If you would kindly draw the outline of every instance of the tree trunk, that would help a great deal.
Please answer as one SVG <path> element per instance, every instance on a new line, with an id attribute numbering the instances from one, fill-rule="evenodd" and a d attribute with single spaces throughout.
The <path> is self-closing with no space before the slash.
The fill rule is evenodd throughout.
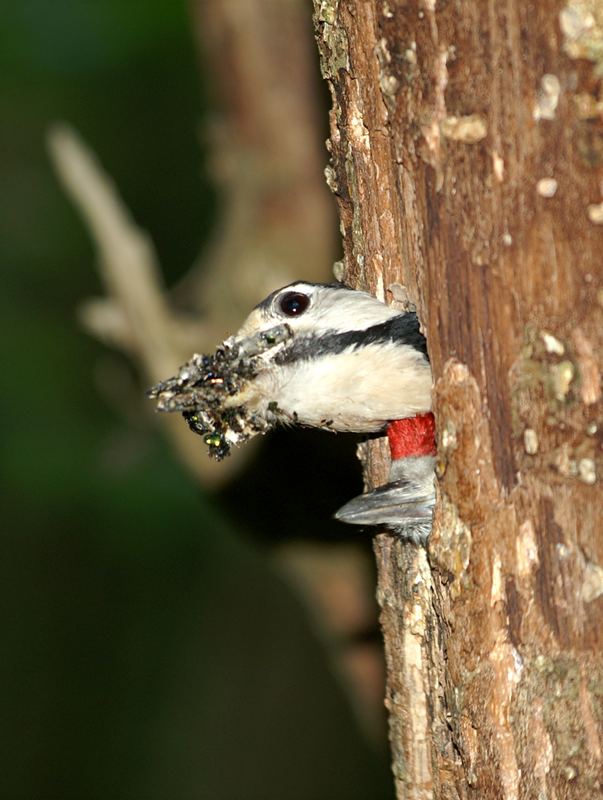
<path id="1" fill-rule="evenodd" d="M 479 2 L 475 0 L 315 0 L 315 20 L 324 76 L 332 90 L 330 186 L 337 196 L 342 224 L 347 280 L 390 301 L 405 299 L 402 284 L 417 307 L 427 338 L 434 374 L 439 453 L 439 500 L 432 537 L 427 552 L 382 533 L 375 541 L 388 672 L 387 701 L 396 785 L 399 798 L 593 798 L 603 796 L 603 679 L 603 494 L 601 490 L 601 356 L 603 340 L 603 4 L 601 0 Z M 387 464 L 383 441 L 366 448 L 368 482 L 384 482 Z"/>

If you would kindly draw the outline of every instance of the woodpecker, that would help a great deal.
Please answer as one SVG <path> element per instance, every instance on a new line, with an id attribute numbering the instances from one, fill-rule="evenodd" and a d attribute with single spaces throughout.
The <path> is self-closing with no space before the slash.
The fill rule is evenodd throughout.
<path id="1" fill-rule="evenodd" d="M 221 459 L 231 446 L 280 424 L 296 424 L 342 432 L 370 433 L 387 432 L 393 459 L 389 483 L 348 502 L 334 516 L 343 522 L 361 525 L 383 525 L 416 542 L 424 542 L 429 533 L 434 502 L 434 433 L 431 399 L 432 380 L 426 345 L 415 313 L 401 313 L 368 294 L 340 284 L 318 284 L 299 281 L 273 292 L 252 311 L 238 332 L 223 343 L 212 356 L 195 355 L 175 376 L 149 390 L 160 410 L 182 411 L 192 429 L 201 434 L 215 456 Z"/>

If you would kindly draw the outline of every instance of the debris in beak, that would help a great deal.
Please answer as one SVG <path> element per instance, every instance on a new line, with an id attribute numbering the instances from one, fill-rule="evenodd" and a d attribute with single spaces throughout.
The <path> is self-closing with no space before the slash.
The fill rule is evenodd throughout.
<path id="1" fill-rule="evenodd" d="M 212 355 L 196 354 L 180 368 L 177 375 L 160 382 L 147 391 L 147 395 L 157 401 L 157 410 L 164 412 L 181 412 L 192 430 L 202 436 L 211 456 L 221 461 L 229 453 L 231 446 L 243 443 L 258 433 L 266 432 L 273 425 L 264 418 L 249 412 L 243 403 L 237 404 L 235 397 L 245 390 L 253 380 L 266 366 L 265 354 L 289 340 L 293 334 L 291 329 L 286 323 L 244 338 L 231 337 L 217 347 Z"/>

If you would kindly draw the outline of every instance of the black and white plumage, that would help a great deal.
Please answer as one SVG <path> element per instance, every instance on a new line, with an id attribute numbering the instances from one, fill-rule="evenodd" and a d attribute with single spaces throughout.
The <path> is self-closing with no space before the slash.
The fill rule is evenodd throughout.
<path id="1" fill-rule="evenodd" d="M 295 282 L 272 293 L 252 311 L 238 332 L 219 346 L 214 355 L 196 355 L 173 377 L 150 390 L 160 410 L 183 412 L 191 428 L 202 435 L 212 454 L 221 459 L 231 447 L 279 424 L 296 424 L 342 432 L 371 433 L 383 430 L 390 422 L 427 414 L 430 410 L 432 378 L 425 342 L 415 313 L 403 313 L 362 292 L 337 284 Z M 429 532 L 434 499 L 432 454 L 393 460 L 389 484 L 350 501 L 335 515 L 343 522 L 362 525 L 386 525 L 414 542 L 424 542 Z"/>
<path id="2" fill-rule="evenodd" d="M 293 336 L 273 351 L 268 351 L 262 357 L 266 365 L 240 394 L 227 401 L 229 405 L 241 404 L 269 420 L 294 422 L 313 427 L 352 432 L 374 432 L 383 428 L 387 421 L 426 412 L 431 408 L 431 373 L 424 340 L 415 314 L 397 311 L 368 294 L 339 285 L 316 284 L 296 282 L 273 293 L 254 309 L 233 339 L 237 341 L 284 323 L 290 327 Z M 277 412 L 270 410 L 276 401 Z"/>

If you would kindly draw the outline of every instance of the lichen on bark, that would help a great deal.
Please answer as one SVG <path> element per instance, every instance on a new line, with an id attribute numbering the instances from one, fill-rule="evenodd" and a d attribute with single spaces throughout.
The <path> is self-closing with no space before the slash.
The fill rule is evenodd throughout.
<path id="1" fill-rule="evenodd" d="M 332 97 L 330 165 L 342 223 L 345 279 L 393 301 L 402 287 L 419 313 L 427 338 L 435 378 L 434 405 L 439 432 L 438 490 L 440 498 L 427 554 L 383 534 L 374 539 L 388 670 L 388 702 L 394 775 L 399 798 L 595 798 L 602 792 L 603 686 L 602 580 L 603 566 L 601 460 L 603 319 L 603 226 L 597 224 L 603 177 L 603 116 L 598 107 L 601 97 L 598 0 L 542 1 L 535 7 L 516 2 L 487 6 L 477 2 L 389 2 L 341 0 L 336 3 L 315 3 L 317 39 Z M 383 447 L 377 442 L 367 449 L 368 483 L 383 481 L 388 469 Z M 332 41 L 346 41 L 346 63 L 332 61 Z"/>

